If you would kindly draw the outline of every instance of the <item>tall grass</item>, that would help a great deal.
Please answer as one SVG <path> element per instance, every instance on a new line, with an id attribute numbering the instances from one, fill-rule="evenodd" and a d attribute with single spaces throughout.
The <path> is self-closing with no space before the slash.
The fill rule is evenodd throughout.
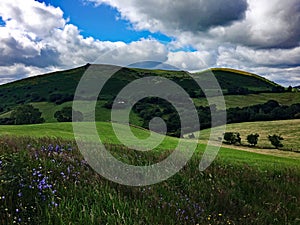
<path id="1" fill-rule="evenodd" d="M 198 172 L 198 164 L 201 157 L 201 151 L 197 151 L 189 163 L 177 174 L 168 180 L 155 185 L 143 187 L 129 187 L 116 184 L 104 179 L 92 170 L 83 159 L 74 142 L 70 140 L 66 141 L 58 138 L 34 138 L 4 136 L 0 137 L 0 197 L 0 224 L 7 224 L 298 224 L 300 212 L 299 204 L 300 188 L 299 190 L 300 176 L 299 164 L 290 164 L 285 161 L 281 166 L 267 166 L 274 165 L 270 157 L 260 155 L 256 164 L 247 162 L 246 158 L 257 155 L 249 152 L 243 160 L 236 160 L 243 155 L 230 155 L 229 150 L 223 151 L 215 162 L 204 172 Z M 117 157 L 122 158 L 128 163 L 137 164 L 143 164 L 152 162 L 166 156 L 170 152 L 156 151 L 142 157 L 136 152 L 116 144 L 107 144 L 107 148 Z M 277 163 L 281 163 L 280 157 Z"/>

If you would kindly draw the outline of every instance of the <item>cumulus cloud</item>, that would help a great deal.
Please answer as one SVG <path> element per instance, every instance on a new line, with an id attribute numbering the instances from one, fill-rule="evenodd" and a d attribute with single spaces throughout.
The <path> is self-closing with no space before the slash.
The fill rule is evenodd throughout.
<path id="1" fill-rule="evenodd" d="M 203 70 L 208 68 L 215 64 L 215 58 L 213 57 L 213 53 L 204 51 L 200 52 L 199 51 L 193 52 L 177 51 L 179 52 L 169 52 L 168 56 L 168 60 L 165 62 L 168 64 L 173 65 L 182 70 L 195 71 Z"/>
<path id="2" fill-rule="evenodd" d="M 257 48 L 291 48 L 299 45 L 300 37 L 300 4 L 298 0 L 288 0 L 284 1 L 276 0 L 210 0 L 212 1 L 196 0 L 179 1 L 167 0 L 163 1 L 157 0 L 147 0 L 143 1 L 135 0 L 124 1 L 120 0 L 85 0 L 99 4 L 107 4 L 118 9 L 123 18 L 131 21 L 136 29 L 144 29 L 154 31 L 160 31 L 179 39 L 183 39 L 190 33 L 193 37 L 193 44 L 206 44 L 214 39 L 216 43 L 225 42 L 235 43 Z M 185 35 L 181 38 L 182 33 Z"/>
<path id="3" fill-rule="evenodd" d="M 153 39 L 142 39 L 138 41 L 127 44 L 123 42 L 113 42 L 96 40 L 92 37 L 86 38 L 81 35 L 78 28 L 63 18 L 63 13 L 61 9 L 32 0 L 18 0 L 14 1 L 6 0 L 0 0 L 0 15 L 4 23 L 0 28 L 0 50 L 2 54 L 0 56 L 0 73 L 1 83 L 30 76 L 34 74 L 60 69 L 70 68 L 82 65 L 88 62 L 93 64 L 98 58 L 98 62 L 114 63 L 116 64 L 125 65 L 134 61 L 152 58 L 158 60 L 166 61 L 166 47 Z"/>
<path id="4" fill-rule="evenodd" d="M 87 63 L 104 63 L 115 64 L 124 66 L 143 61 L 157 61 L 169 64 L 178 68 L 190 71 L 197 71 L 211 67 L 230 67 L 260 74 L 282 84 L 297 84 L 300 79 L 299 71 L 300 59 L 300 5 L 299 0 L 288 0 L 284 1 L 274 0 L 213 0 L 209 1 L 199 0 L 174 1 L 170 0 L 140 0 L 84 0 L 92 3 L 110 5 L 118 10 L 122 18 L 131 22 L 133 29 L 157 31 L 172 37 L 173 41 L 168 44 L 163 44 L 152 38 L 142 39 L 129 43 L 120 42 L 100 41 L 91 37 L 87 38 L 82 36 L 78 27 L 70 23 L 63 16 L 63 11 L 59 8 L 32 0 L 0 0 L 0 15 L 1 19 L 0 32 L 0 83 L 22 78 L 59 69 L 71 68 Z M 184 50 L 191 46 L 195 51 Z"/>
<path id="5" fill-rule="evenodd" d="M 97 4 L 108 4 L 118 9 L 124 19 L 128 19 L 134 24 L 135 28 L 141 29 L 145 29 L 153 31 L 169 31 L 173 30 L 177 31 L 189 31 L 194 32 L 206 30 L 212 27 L 219 26 L 226 26 L 231 24 L 244 18 L 247 7 L 247 0 L 212 0 L 208 1 L 202 0 L 188 0 L 182 1 L 166 0 L 162 1 L 158 0 L 145 0 L 141 1 L 137 0 L 130 0 L 126 1 L 118 0 L 88 0 Z"/>
<path id="6" fill-rule="evenodd" d="M 11 66 L 0 66 L 0 85 L 3 84 L 14 81 L 15 80 L 21 79 L 39 74 L 47 73 L 48 72 L 55 69 L 56 68 L 48 68 L 50 67 L 44 68 L 40 68 L 36 67 L 26 66 L 23 64 L 15 64 Z"/>
<path id="7" fill-rule="evenodd" d="M 217 27 L 210 30 L 208 34 L 219 42 L 229 42 L 255 48 L 291 48 L 299 46 L 300 40 L 300 2 L 297 0 L 285 0 L 287 1 L 274 0 L 270 1 L 266 0 L 248 0 L 249 8 L 246 14 L 245 20 L 236 23 L 228 27 Z"/>

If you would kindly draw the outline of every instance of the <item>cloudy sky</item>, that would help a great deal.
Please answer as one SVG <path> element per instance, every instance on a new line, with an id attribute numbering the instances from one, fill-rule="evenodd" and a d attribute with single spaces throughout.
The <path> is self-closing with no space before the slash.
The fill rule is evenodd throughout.
<path id="1" fill-rule="evenodd" d="M 0 0 L 0 83 L 4 83 L 30 76 L 52 71 L 80 66 L 89 63 L 108 63 L 122 65 L 126 65 L 145 60 L 152 60 L 166 63 L 188 71 L 198 71 L 212 67 L 229 67 L 256 73 L 286 86 L 291 85 L 300 85 L 300 0 L 294 0 L 177 0 L 83 0 Z"/>

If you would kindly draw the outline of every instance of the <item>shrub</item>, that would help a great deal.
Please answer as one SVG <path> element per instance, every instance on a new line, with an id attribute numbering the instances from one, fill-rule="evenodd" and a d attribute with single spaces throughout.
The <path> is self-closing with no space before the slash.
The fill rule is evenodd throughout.
<path id="1" fill-rule="evenodd" d="M 283 143 L 282 145 L 281 141 L 284 140 L 283 137 L 282 137 L 279 135 L 274 134 L 275 135 L 270 136 L 272 135 L 269 135 L 268 138 L 272 145 L 276 148 L 283 147 Z"/>
<path id="2" fill-rule="evenodd" d="M 249 144 L 253 146 L 257 145 L 258 141 L 259 134 L 255 133 L 256 134 L 251 134 L 247 136 L 247 140 Z"/>
<path id="3" fill-rule="evenodd" d="M 224 137 L 225 143 L 232 144 L 241 144 L 241 142 L 240 133 L 236 132 L 226 132 L 224 135 Z"/>
<path id="4" fill-rule="evenodd" d="M 73 121 L 82 121 L 83 119 L 83 115 L 80 111 L 76 111 L 71 108 L 73 107 L 63 107 L 62 110 L 55 112 L 54 116 L 57 120 L 59 122 L 71 122 L 72 120 L 73 119 Z M 73 115 L 73 118 L 72 117 Z"/>
<path id="5" fill-rule="evenodd" d="M 18 107 L 11 113 L 10 119 L 14 121 L 14 124 L 18 125 L 25 124 L 33 124 L 42 123 L 46 121 L 41 116 L 42 113 L 38 110 L 40 109 L 35 108 L 31 105 L 22 105 Z"/>

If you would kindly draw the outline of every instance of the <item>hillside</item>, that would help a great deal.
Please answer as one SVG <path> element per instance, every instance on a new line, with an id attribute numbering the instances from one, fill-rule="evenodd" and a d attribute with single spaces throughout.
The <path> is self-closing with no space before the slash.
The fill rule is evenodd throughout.
<path id="1" fill-rule="evenodd" d="M 57 95 L 62 98 L 61 102 L 72 100 L 76 87 L 85 71 L 89 68 L 90 65 L 86 65 L 81 67 L 69 70 L 56 72 L 29 78 L 17 81 L 0 86 L 0 107 L 3 111 L 7 111 L 19 104 L 31 102 L 47 102 L 51 101 L 50 96 Z M 101 94 L 101 99 L 107 100 L 112 98 L 117 94 L 119 90 L 127 84 L 136 79 L 147 76 L 162 76 L 174 81 L 180 85 L 192 96 L 199 98 L 199 89 L 195 82 L 183 71 L 150 70 L 142 69 L 137 69 L 123 68 L 115 74 L 104 87 L 104 89 Z M 212 70 L 225 94 L 229 93 L 238 95 L 241 90 L 252 93 L 253 92 L 270 92 L 279 85 L 258 76 L 249 76 L 244 73 L 237 71 L 224 71 L 224 69 L 214 69 Z M 97 75 L 101 76 L 102 69 L 106 65 L 91 65 L 97 68 Z M 206 71 L 196 74 L 202 77 L 204 82 Z"/>
<path id="2" fill-rule="evenodd" d="M 201 124 L 201 129 L 209 128 L 211 125 L 210 112 L 204 92 L 199 87 L 197 82 L 203 82 L 209 87 L 204 90 L 211 93 L 215 96 L 221 94 L 211 82 L 209 77 L 208 71 L 192 74 L 183 71 L 155 70 L 131 68 L 122 68 L 110 65 L 87 65 L 81 67 L 69 70 L 51 73 L 22 80 L 0 86 L 0 116 L 1 124 L 15 124 L 12 120 L 7 119 L 16 106 L 29 103 L 40 110 L 44 119 L 48 123 L 57 122 L 53 114 L 66 106 L 72 106 L 72 102 L 76 88 L 82 76 L 87 72 L 93 77 L 100 79 L 104 78 L 108 74 L 110 78 L 103 87 L 98 98 L 95 115 L 97 121 L 111 121 L 110 111 L 114 99 L 122 89 L 133 81 L 146 77 L 150 77 L 151 82 L 157 82 L 157 77 L 161 77 L 166 78 L 176 83 L 185 90 L 194 101 Z M 228 123 L 252 121 L 287 119 L 299 118 L 300 114 L 300 105 L 287 108 L 283 105 L 291 105 L 300 102 L 300 92 L 285 92 L 284 88 L 260 76 L 242 71 L 221 68 L 212 70 L 225 96 L 226 105 L 227 109 L 231 109 L 228 114 Z M 179 117 L 177 112 L 181 111 L 190 116 L 190 111 L 186 107 L 185 102 L 179 94 L 169 94 L 170 98 L 177 99 L 179 107 L 178 111 L 167 101 L 154 97 L 145 98 L 134 105 L 133 109 L 130 116 L 130 123 L 144 128 L 149 129 L 149 123 L 153 116 L 160 117 L 167 123 L 167 135 L 179 137 L 181 135 Z M 196 123 L 191 122 L 182 130 L 185 134 L 193 131 L 199 130 Z M 80 109 L 85 121 L 89 121 L 93 116 L 93 110 L 89 110 Z M 120 112 L 127 109 L 133 100 L 130 96 L 124 98 L 124 103 L 119 108 Z M 83 101 L 90 99 L 89 95 L 80 100 Z M 270 100 L 278 101 L 278 103 L 271 102 L 270 104 L 265 104 Z M 243 107 L 256 105 L 250 109 Z M 161 127 L 158 127 L 156 132 L 161 132 Z M 145 91 L 142 87 L 141 93 Z M 82 93 L 87 93 L 83 89 Z M 284 113 L 288 116 L 283 117 Z"/>

